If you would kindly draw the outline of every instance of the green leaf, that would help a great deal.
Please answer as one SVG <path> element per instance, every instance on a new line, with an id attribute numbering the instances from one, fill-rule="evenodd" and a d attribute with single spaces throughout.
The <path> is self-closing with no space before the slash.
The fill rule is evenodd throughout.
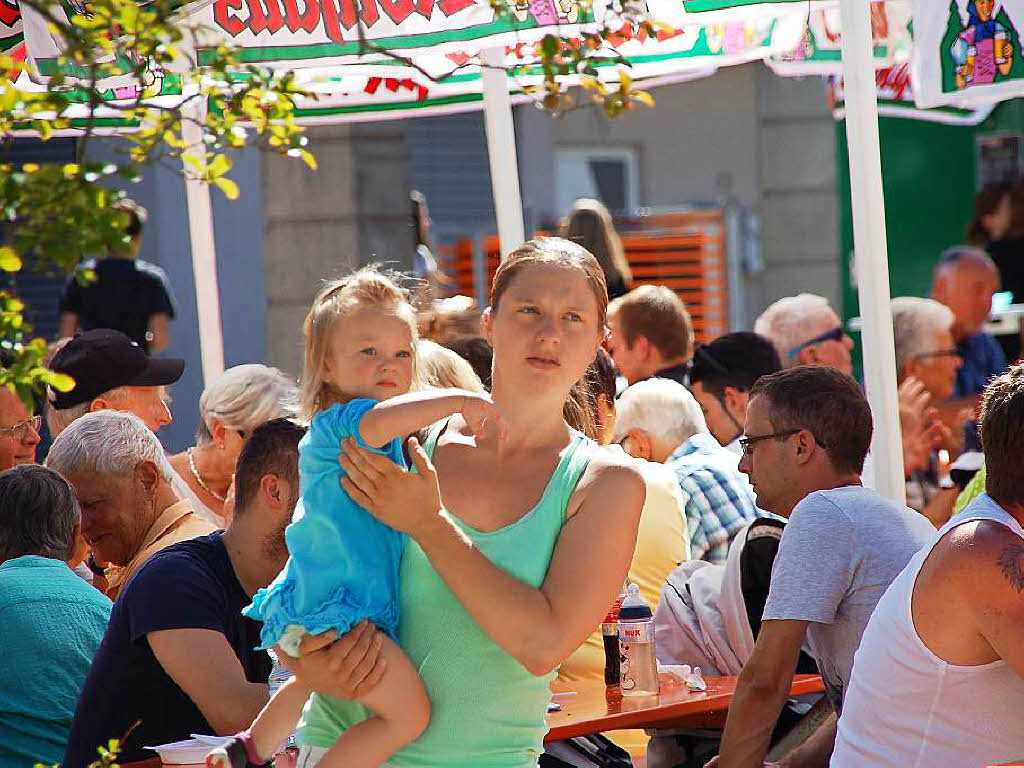
<path id="1" fill-rule="evenodd" d="M 231 179 L 222 176 L 213 179 L 213 183 L 219 188 L 228 199 L 233 200 L 238 199 L 240 192 L 238 185 Z"/>
<path id="2" fill-rule="evenodd" d="M 7 272 L 18 272 L 22 267 L 22 261 L 14 249 L 8 246 L 0 247 L 0 270 Z"/>
<path id="3" fill-rule="evenodd" d="M 54 389 L 60 392 L 69 392 L 75 387 L 75 380 L 68 375 L 51 371 L 48 371 L 40 376 L 40 380 L 48 384 Z"/>
<path id="4" fill-rule="evenodd" d="M 232 168 L 232 161 L 225 155 L 221 154 L 216 156 L 212 162 L 208 165 L 208 171 L 213 179 L 222 176 Z"/>

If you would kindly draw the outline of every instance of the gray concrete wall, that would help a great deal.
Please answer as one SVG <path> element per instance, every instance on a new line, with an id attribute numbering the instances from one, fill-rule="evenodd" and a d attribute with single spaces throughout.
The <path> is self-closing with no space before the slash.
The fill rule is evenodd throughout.
<path id="1" fill-rule="evenodd" d="M 141 244 L 140 257 L 161 266 L 167 273 L 176 299 L 177 315 L 171 326 L 171 343 L 163 356 L 185 358 L 185 375 L 171 389 L 173 422 L 158 434 L 167 449 L 176 452 L 192 444 L 198 424 L 198 401 L 203 388 L 194 285 L 184 183 L 179 175 L 166 168 L 154 166 L 145 169 L 141 181 L 124 187 L 131 196 L 148 209 L 149 217 Z M 263 361 L 266 355 L 265 339 L 266 305 L 263 294 L 263 264 L 262 189 L 259 151 L 248 148 L 233 154 L 234 167 L 230 174 L 242 190 L 242 196 L 236 201 L 227 200 L 217 189 L 212 191 L 220 295 L 226 366 Z M 102 162 L 125 162 L 115 140 L 93 140 L 89 153 L 90 159 Z"/>
<path id="2" fill-rule="evenodd" d="M 640 160 L 640 205 L 674 206 L 686 203 L 733 201 L 758 212 L 761 217 L 761 243 L 766 269 L 744 277 L 744 315 L 747 328 L 767 303 L 799 289 L 822 294 L 838 305 L 840 286 L 839 273 L 834 128 L 821 78 L 778 78 L 760 63 L 726 68 L 703 80 L 654 89 L 655 108 L 640 108 L 610 121 L 598 107 L 586 107 L 555 120 L 530 106 L 516 108 L 516 132 L 527 227 L 560 217 L 567 212 L 556 211 L 554 151 L 561 146 L 597 144 L 637 147 Z"/>
<path id="3" fill-rule="evenodd" d="M 746 205 L 756 205 L 759 195 L 757 157 L 758 153 L 755 74 L 752 66 L 725 68 L 711 78 L 653 89 L 656 105 L 653 109 L 641 107 L 610 120 L 598 106 L 588 106 L 556 119 L 530 106 L 516 108 L 516 127 L 524 205 L 539 217 L 564 215 L 566 211 L 555 211 L 555 169 L 551 153 L 560 146 L 613 145 L 638 148 L 640 167 L 640 196 L 642 205 L 667 206 L 698 201 L 713 201 L 730 195 Z"/>
<path id="4" fill-rule="evenodd" d="M 313 297 L 325 280 L 343 274 L 358 265 L 376 260 L 404 270 L 411 267 L 413 247 L 409 224 L 409 161 L 403 121 L 310 128 L 310 148 L 320 165 L 316 173 L 296 161 L 265 152 L 262 157 L 265 270 L 264 286 L 267 305 L 266 344 L 268 362 L 298 377 L 302 368 L 302 324 Z"/>
<path id="5" fill-rule="evenodd" d="M 759 167 L 762 226 L 762 250 L 767 268 L 749 290 L 751 318 L 756 317 L 756 308 L 799 290 L 823 295 L 836 307 L 840 306 L 841 293 L 836 176 L 835 126 L 828 105 L 822 78 L 780 78 L 761 66 L 756 72 L 757 111 L 759 122 Z"/>

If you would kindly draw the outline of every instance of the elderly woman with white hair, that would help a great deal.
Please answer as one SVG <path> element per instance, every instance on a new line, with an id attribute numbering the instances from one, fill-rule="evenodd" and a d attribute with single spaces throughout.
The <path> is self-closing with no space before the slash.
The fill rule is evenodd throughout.
<path id="1" fill-rule="evenodd" d="M 962 363 L 952 336 L 953 311 L 935 300 L 915 297 L 898 297 L 891 302 L 897 375 L 900 386 L 900 397 L 907 504 L 920 512 L 937 526 L 943 525 L 952 513 L 958 491 L 940 470 L 937 449 L 958 450 L 959 446 L 953 431 L 941 421 L 935 405 L 945 402 L 953 395 L 957 371 Z"/>
<path id="2" fill-rule="evenodd" d="M 717 562 L 725 562 L 730 543 L 743 527 L 758 516 L 753 492 L 745 476 L 737 470 L 739 457 L 721 446 L 708 430 L 700 406 L 686 388 L 674 381 L 661 378 L 652 378 L 630 386 L 618 400 L 616 409 L 615 440 L 630 455 L 665 465 L 675 473 L 683 496 L 687 527 L 690 537 L 691 558 Z"/>
<path id="3" fill-rule="evenodd" d="M 296 385 L 278 369 L 259 364 L 244 364 L 229 369 L 205 389 L 200 399 L 200 425 L 196 435 L 196 446 L 169 458 L 175 474 L 171 482 L 178 496 L 191 502 L 197 515 L 220 527 L 227 523 L 225 507 L 239 454 L 246 439 L 256 427 L 275 418 L 290 417 L 296 415 L 298 398 Z"/>

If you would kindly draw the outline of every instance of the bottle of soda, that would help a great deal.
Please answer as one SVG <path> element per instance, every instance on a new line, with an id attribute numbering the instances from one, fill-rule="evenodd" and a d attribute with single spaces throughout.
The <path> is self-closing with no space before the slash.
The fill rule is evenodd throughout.
<path id="1" fill-rule="evenodd" d="M 618 624 L 618 632 L 620 659 L 620 685 L 623 696 L 647 696 L 659 694 L 656 658 L 653 615 L 650 608 L 643 600 L 636 585 L 631 583 L 619 611 Z"/>
<path id="2" fill-rule="evenodd" d="M 604 675 L 606 686 L 619 686 L 620 664 L 619 654 L 618 621 L 619 610 L 625 596 L 625 589 L 619 594 L 602 623 L 602 632 L 605 655 L 605 664 Z"/>

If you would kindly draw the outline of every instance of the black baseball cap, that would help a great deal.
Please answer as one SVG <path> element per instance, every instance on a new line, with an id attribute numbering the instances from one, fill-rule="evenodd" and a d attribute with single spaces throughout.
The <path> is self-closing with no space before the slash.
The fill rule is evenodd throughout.
<path id="1" fill-rule="evenodd" d="M 172 384 L 180 379 L 184 371 L 185 363 L 184 359 L 150 358 L 141 347 L 120 331 L 108 329 L 94 329 L 77 334 L 56 354 L 49 366 L 51 370 L 68 375 L 76 381 L 74 388 L 68 392 L 51 391 L 51 404 L 59 411 L 90 401 L 109 390 L 124 386 L 159 386 Z"/>

